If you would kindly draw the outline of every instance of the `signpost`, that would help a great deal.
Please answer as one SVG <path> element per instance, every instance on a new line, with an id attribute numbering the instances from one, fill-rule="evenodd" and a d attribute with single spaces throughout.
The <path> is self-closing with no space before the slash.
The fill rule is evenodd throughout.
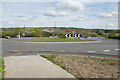
<path id="1" fill-rule="evenodd" d="M 75 34 L 75 31 L 73 29 L 72 33 Z M 73 39 L 74 41 L 74 38 Z"/>
<path id="2" fill-rule="evenodd" d="M 20 40 L 20 35 L 18 35 L 17 36 Z"/>
<path id="3" fill-rule="evenodd" d="M 23 39 L 25 36 L 25 34 L 23 34 Z"/>
<path id="4" fill-rule="evenodd" d="M 21 38 L 20 33 L 20 31 L 17 36 L 19 39 Z"/>
<path id="5" fill-rule="evenodd" d="M 75 31 L 73 29 L 72 33 L 75 34 Z"/>

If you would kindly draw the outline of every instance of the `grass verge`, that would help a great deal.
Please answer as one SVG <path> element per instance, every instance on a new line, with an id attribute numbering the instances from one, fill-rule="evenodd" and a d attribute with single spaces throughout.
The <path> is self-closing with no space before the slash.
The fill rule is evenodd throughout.
<path id="1" fill-rule="evenodd" d="M 100 61 L 110 64 L 115 63 L 113 64 L 118 64 L 119 60 L 106 58 L 99 58 L 91 57 L 91 59 Z"/>
<path id="2" fill-rule="evenodd" d="M 77 78 L 81 80 L 81 79 L 90 78 L 117 78 L 119 74 L 118 70 L 119 64 L 119 60 L 106 58 L 97 58 L 84 56 L 80 56 L 64 55 L 39 55 L 41 56 L 52 62 L 57 65 L 58 65 L 65 70 L 73 75 Z"/>
<path id="3" fill-rule="evenodd" d="M 66 67 L 61 65 L 55 61 L 56 55 L 40 55 L 40 56 L 45 58 L 55 64 L 58 65 L 65 70 L 67 70 L 67 68 Z"/>
<path id="4" fill-rule="evenodd" d="M 2 58 L 0 58 L 0 80 L 2 80 L 4 77 L 4 68 L 5 70 L 4 59 Z"/>

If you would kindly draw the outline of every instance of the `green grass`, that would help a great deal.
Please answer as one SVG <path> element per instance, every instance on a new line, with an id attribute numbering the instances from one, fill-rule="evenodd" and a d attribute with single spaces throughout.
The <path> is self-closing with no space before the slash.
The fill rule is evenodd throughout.
<path id="1" fill-rule="evenodd" d="M 0 80 L 3 79 L 4 75 L 4 69 L 5 67 L 3 58 L 0 58 Z"/>
<path id="2" fill-rule="evenodd" d="M 90 41 L 92 39 L 76 39 L 64 38 L 35 38 L 31 39 L 19 39 L 17 40 L 30 41 Z"/>
<path id="3" fill-rule="evenodd" d="M 63 66 L 53 60 L 57 57 L 54 55 L 40 55 L 40 56 L 45 58 L 55 64 L 58 65 L 65 70 L 67 70 L 67 67 L 65 66 Z"/>
<path id="4" fill-rule="evenodd" d="M 91 59 L 92 59 L 104 62 L 108 63 L 113 62 L 118 63 L 119 61 L 120 60 L 106 58 L 95 58 L 91 57 Z"/>
<path id="5" fill-rule="evenodd" d="M 54 63 L 55 64 L 58 64 L 56 63 L 55 63 L 54 58 L 56 58 L 56 56 L 54 55 L 40 55 L 40 56 L 45 58 Z"/>

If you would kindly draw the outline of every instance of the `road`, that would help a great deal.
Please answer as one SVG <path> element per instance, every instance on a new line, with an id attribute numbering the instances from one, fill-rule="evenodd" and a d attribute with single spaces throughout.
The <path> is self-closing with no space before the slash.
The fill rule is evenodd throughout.
<path id="1" fill-rule="evenodd" d="M 118 52 L 120 49 L 118 47 L 118 41 L 116 40 L 102 40 L 95 42 L 92 41 L 88 42 L 90 41 L 84 42 L 75 42 L 77 43 L 73 42 L 31 42 L 17 41 L 13 39 L 8 39 L 10 40 L 3 39 L 2 42 L 2 48 L 3 54 L 1 55 L 5 56 L 18 55 L 22 54 L 20 55 L 36 54 L 64 54 L 81 55 L 93 56 L 108 57 L 117 58 Z"/>

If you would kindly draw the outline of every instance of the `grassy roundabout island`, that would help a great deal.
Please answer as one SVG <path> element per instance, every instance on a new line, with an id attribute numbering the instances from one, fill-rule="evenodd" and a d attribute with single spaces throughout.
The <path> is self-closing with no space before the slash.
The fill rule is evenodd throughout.
<path id="1" fill-rule="evenodd" d="M 24 39 L 19 39 L 17 40 L 24 41 L 94 41 L 91 39 L 76 39 L 64 38 L 22 38 Z"/>

